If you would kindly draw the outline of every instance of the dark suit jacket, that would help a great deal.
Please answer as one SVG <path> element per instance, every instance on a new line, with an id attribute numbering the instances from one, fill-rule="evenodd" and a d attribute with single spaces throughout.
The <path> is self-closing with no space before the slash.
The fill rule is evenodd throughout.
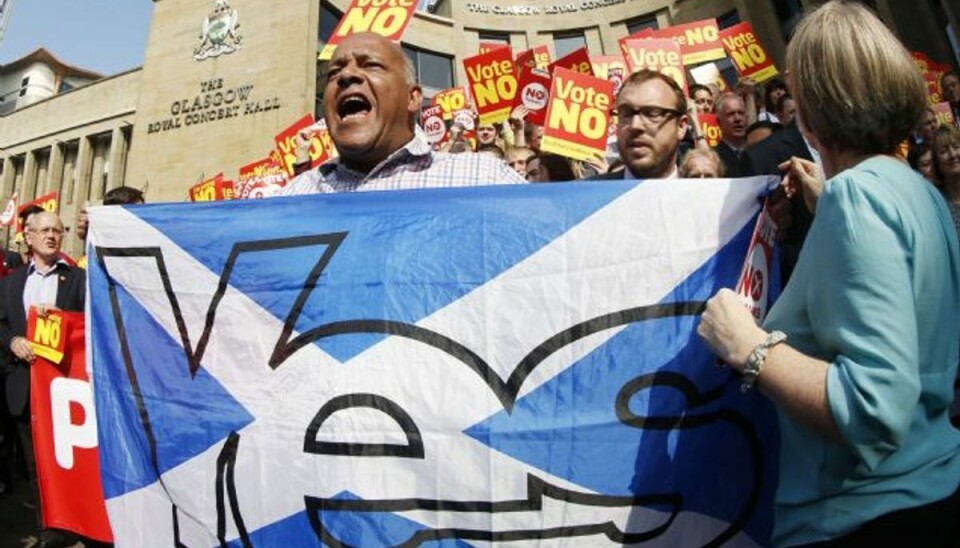
<path id="1" fill-rule="evenodd" d="M 808 160 L 812 158 L 795 121 L 766 139 L 747 148 L 741 156 L 741 172 L 743 176 L 766 175 L 783 175 L 778 165 L 794 156 Z M 813 217 L 804 203 L 801 194 L 796 194 L 790 201 L 790 211 L 792 220 L 781 246 L 781 270 L 784 283 L 787 281 L 795 265 Z"/>
<path id="2" fill-rule="evenodd" d="M 4 253 L 4 266 L 9 269 L 17 268 L 24 265 L 23 260 L 20 254 L 15 251 L 5 250 Z"/>
<path id="3" fill-rule="evenodd" d="M 26 315 L 23 305 L 23 294 L 29 269 L 25 267 L 15 270 L 0 281 L 0 343 L 7 356 L 9 372 L 6 381 L 6 393 L 8 409 L 12 416 L 20 416 L 28 412 L 29 390 L 29 365 L 15 357 L 10 350 L 10 343 L 14 337 L 26 335 Z M 58 285 L 56 307 L 66 311 L 83 311 L 85 299 L 85 272 L 81 269 L 58 264 Z"/>
<path id="4" fill-rule="evenodd" d="M 745 176 L 741 171 L 741 159 L 743 152 L 739 153 L 724 141 L 722 141 L 712 148 L 717 153 L 724 165 L 725 176 L 733 178 Z"/>
<path id="5" fill-rule="evenodd" d="M 589 181 L 592 180 L 622 180 L 624 176 L 624 171 L 622 169 L 615 171 L 597 175 L 584 179 Z"/>

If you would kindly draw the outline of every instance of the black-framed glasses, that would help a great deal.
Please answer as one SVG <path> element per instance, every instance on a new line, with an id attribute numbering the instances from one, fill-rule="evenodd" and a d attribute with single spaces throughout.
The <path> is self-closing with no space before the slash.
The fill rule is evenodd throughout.
<path id="1" fill-rule="evenodd" d="M 634 107 L 630 105 L 620 105 L 612 112 L 618 121 L 618 125 L 629 125 L 635 116 L 640 116 L 641 122 L 648 126 L 658 126 L 673 118 L 678 118 L 685 113 L 679 110 L 656 106 L 644 106 Z"/>

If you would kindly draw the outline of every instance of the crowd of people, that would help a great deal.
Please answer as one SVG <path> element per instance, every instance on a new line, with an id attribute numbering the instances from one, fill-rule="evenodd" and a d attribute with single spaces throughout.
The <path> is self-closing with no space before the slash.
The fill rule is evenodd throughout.
<path id="1" fill-rule="evenodd" d="M 732 290 L 722 290 L 709 301 L 697 331 L 725 363 L 742 373 L 744 390 L 756 386 L 776 403 L 782 433 L 773 540 L 776 545 L 857 546 L 911 543 L 924 546 L 957 546 L 960 539 L 960 431 L 951 422 L 960 345 L 960 252 L 956 227 L 960 148 L 957 127 L 933 127 L 932 137 L 922 137 L 927 88 L 908 52 L 874 14 L 858 3 L 833 0 L 805 16 L 787 47 L 787 82 L 775 80 L 762 87 L 746 80 L 734 92 L 719 94 L 706 86 L 692 86 L 689 98 L 671 77 L 647 69 L 628 75 L 615 97 L 615 155 L 579 163 L 540 150 L 542 129 L 512 117 L 506 124 L 478 127 L 474 153 L 457 126 L 449 143 L 435 151 L 416 124 L 423 97 L 400 47 L 372 34 L 344 39 L 331 60 L 325 92 L 325 118 L 339 157 L 297 177 L 285 188 L 284 195 L 333 192 L 576 180 L 636 180 L 771 174 L 783 176 L 783 185 L 770 197 L 771 212 L 780 226 L 782 271 L 787 285 L 762 325 L 757 325 Z M 933 178 L 926 180 L 895 152 L 909 138 L 929 140 Z M 716 147 L 707 147 L 695 113 L 715 111 L 723 138 Z M 956 72 L 943 76 L 943 92 L 955 111 L 960 104 Z"/>
<path id="2" fill-rule="evenodd" d="M 781 268 L 787 286 L 763 325 L 757 325 L 732 292 L 724 289 L 707 304 L 698 332 L 725 363 L 742 373 L 744 387 L 761 389 L 779 409 L 781 445 L 774 540 L 777 545 L 855 546 L 905 542 L 926 546 L 956 546 L 960 539 L 960 432 L 950 422 L 960 345 L 960 128 L 937 124 L 936 113 L 926 107 L 926 86 L 904 47 L 869 10 L 856 3 L 834 0 L 806 15 L 788 45 L 786 80 L 743 81 L 732 91 L 694 84 L 687 94 L 671 77 L 645 69 L 624 78 L 611 117 L 615 127 L 609 153 L 581 162 L 540 150 L 543 128 L 525 122 L 522 108 L 503 123 L 476 127 L 474 145 L 458 123 L 442 146 L 432 146 L 416 122 L 424 100 L 410 63 L 398 45 L 376 34 L 355 34 L 342 41 L 329 62 L 323 114 L 339 156 L 301 173 L 284 188 L 283 195 L 546 182 L 704 178 L 780 175 L 785 183 L 770 196 L 770 210 L 780 226 Z M 83 274 L 58 253 L 64 229 L 54 213 L 33 212 L 23 222 L 28 253 L 0 286 L 0 342 L 9 353 L 6 398 L 10 418 L 3 431 L 7 455 L 29 453 L 29 430 L 22 421 L 29 390 L 13 389 L 32 357 L 22 332 L 25 307 L 83 309 L 83 291 L 59 289 L 57 284 Z M 715 113 L 723 136 L 715 147 L 709 146 L 696 114 Z M 960 115 L 960 79 L 954 71 L 942 77 L 943 96 Z M 894 153 L 907 138 L 913 143 L 906 161 Z"/>
<path id="3" fill-rule="evenodd" d="M 15 481 L 22 481 L 33 488 L 24 504 L 36 512 L 37 528 L 41 526 L 40 511 L 40 497 L 37 488 L 30 406 L 30 378 L 29 367 L 35 358 L 33 349 L 26 338 L 28 310 L 34 306 L 41 317 L 55 310 L 83 312 L 85 302 L 85 256 L 75 260 L 60 250 L 65 234 L 63 223 L 57 214 L 34 204 L 18 212 L 18 226 L 22 228 L 19 251 L 7 251 L 4 258 L 4 274 L 0 282 L 0 378 L 3 382 L 0 392 L 0 495 L 12 489 Z M 44 548 L 73 546 L 82 541 L 86 547 L 102 546 L 101 542 L 83 538 L 72 532 L 56 529 L 42 529 L 35 545 Z M 144 204 L 143 192 L 131 187 L 120 187 L 107 191 L 102 205 Z M 88 223 L 85 209 L 78 218 L 77 237 L 84 241 L 87 235 Z"/>

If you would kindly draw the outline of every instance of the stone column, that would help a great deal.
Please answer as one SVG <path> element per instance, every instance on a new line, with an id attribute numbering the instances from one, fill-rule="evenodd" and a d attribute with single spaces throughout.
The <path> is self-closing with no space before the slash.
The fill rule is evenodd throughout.
<path id="1" fill-rule="evenodd" d="M 51 192 L 55 191 L 59 193 L 59 197 L 62 203 L 64 196 L 62 187 L 64 157 L 63 144 L 59 142 L 55 142 L 51 147 L 48 163 L 48 180 L 45 186 L 46 190 Z"/>
<path id="2" fill-rule="evenodd" d="M 14 189 L 15 173 L 15 163 L 11 157 L 8 156 L 3 159 L 3 171 L 0 175 L 0 200 L 3 206 L 13 193 Z M 3 244 L 5 249 L 10 247 L 10 241 L 13 237 L 15 230 L 8 227 L 3 229 Z"/>
<path id="3" fill-rule="evenodd" d="M 20 202 L 22 203 L 30 201 L 36 198 L 37 182 L 37 161 L 35 151 L 28 151 L 25 155 L 23 176 L 20 191 Z"/>
<path id="4" fill-rule="evenodd" d="M 15 171 L 15 164 L 13 160 L 9 155 L 3 159 L 3 171 L 0 175 L 0 199 L 5 199 L 10 197 L 14 191 Z"/>
<path id="5" fill-rule="evenodd" d="M 128 148 L 129 148 L 126 134 L 121 127 L 113 129 L 111 136 L 111 142 L 108 155 L 109 169 L 106 186 L 108 191 L 118 187 L 123 186 Z"/>

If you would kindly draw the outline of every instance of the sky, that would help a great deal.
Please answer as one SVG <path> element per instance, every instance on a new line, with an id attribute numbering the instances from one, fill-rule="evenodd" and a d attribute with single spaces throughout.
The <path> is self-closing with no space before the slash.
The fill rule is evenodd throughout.
<path id="1" fill-rule="evenodd" d="M 6 30 L 0 43 L 0 64 L 10 63 L 42 46 L 64 63 L 106 75 L 111 75 L 142 65 L 143 61 L 154 4 L 152 0 L 12 0 L 12 11 L 8 15 Z"/>

